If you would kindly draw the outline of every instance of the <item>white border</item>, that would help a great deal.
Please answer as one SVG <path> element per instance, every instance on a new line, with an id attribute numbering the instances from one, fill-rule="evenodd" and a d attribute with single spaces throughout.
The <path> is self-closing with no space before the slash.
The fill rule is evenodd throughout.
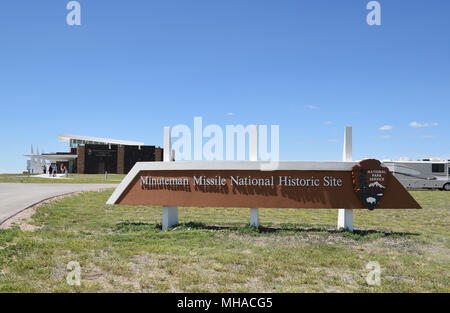
<path id="1" fill-rule="evenodd" d="M 258 161 L 180 161 L 176 162 L 137 162 L 113 193 L 106 203 L 109 204 L 115 204 L 122 194 L 133 180 L 141 171 L 174 170 L 256 170 L 260 170 L 270 162 Z M 305 161 L 279 161 L 276 170 L 299 170 L 330 171 L 351 171 L 352 167 L 358 162 L 335 162 L 319 161 L 315 162 Z"/>

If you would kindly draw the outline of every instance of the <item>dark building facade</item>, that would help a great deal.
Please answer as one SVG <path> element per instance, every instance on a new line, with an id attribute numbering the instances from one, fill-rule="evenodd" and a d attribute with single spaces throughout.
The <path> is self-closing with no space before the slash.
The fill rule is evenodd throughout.
<path id="1" fill-rule="evenodd" d="M 146 145 L 142 142 L 95 137 L 66 134 L 58 134 L 58 140 L 62 142 L 66 142 L 70 144 L 70 152 L 60 152 L 36 154 L 33 153 L 33 147 L 31 147 L 31 154 L 25 156 L 30 158 L 27 164 L 27 169 L 33 173 L 46 173 L 51 167 L 52 173 L 55 169 L 59 173 L 67 173 L 92 174 L 116 173 L 127 174 L 137 162 L 163 161 L 163 149 L 159 147 Z"/>
<path id="2" fill-rule="evenodd" d="M 76 173 L 83 174 L 113 173 L 126 174 L 129 172 L 136 162 L 145 161 L 162 161 L 163 149 L 159 147 L 151 146 L 136 146 L 89 144 L 78 145 L 76 149 L 77 158 L 76 163 Z"/>

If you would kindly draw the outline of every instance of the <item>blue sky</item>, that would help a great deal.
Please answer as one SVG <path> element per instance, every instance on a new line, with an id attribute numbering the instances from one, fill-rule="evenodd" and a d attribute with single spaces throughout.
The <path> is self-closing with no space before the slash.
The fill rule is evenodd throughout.
<path id="1" fill-rule="evenodd" d="M 192 125 L 194 116 L 202 116 L 204 124 L 280 124 L 280 158 L 287 160 L 339 160 L 342 156 L 343 133 L 345 125 L 353 125 L 355 158 L 398 158 L 402 156 L 413 158 L 433 157 L 450 158 L 449 136 L 450 132 L 450 2 L 446 0 L 381 1 L 382 26 L 369 26 L 366 22 L 368 0 L 282 0 L 189 0 L 131 1 L 81 0 L 81 26 L 67 26 L 66 0 L 29 1 L 18 0 L 2 0 L 0 4 L 0 172 L 17 172 L 25 169 L 26 159 L 23 154 L 29 152 L 31 143 L 48 152 L 68 150 L 67 144 L 57 142 L 57 133 L 66 133 L 142 141 L 148 144 L 163 145 L 163 126 Z"/>

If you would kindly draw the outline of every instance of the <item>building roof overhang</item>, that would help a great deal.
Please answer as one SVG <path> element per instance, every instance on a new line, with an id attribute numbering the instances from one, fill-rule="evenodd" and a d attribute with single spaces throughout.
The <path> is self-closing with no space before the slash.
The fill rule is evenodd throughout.
<path id="1" fill-rule="evenodd" d="M 58 140 L 62 142 L 66 142 L 77 141 L 82 143 L 83 144 L 107 144 L 130 146 L 144 146 L 144 142 L 131 141 L 112 139 L 95 137 L 85 136 L 66 134 L 59 134 L 58 136 Z"/>
<path id="2" fill-rule="evenodd" d="M 63 162 L 74 160 L 78 157 L 76 154 L 26 154 L 23 156 L 27 157 L 31 157 L 30 158 L 34 157 L 50 161 L 54 161 Z"/>

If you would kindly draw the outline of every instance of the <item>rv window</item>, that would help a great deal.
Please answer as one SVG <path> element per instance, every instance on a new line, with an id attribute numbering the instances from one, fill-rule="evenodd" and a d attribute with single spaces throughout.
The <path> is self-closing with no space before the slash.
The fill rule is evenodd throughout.
<path id="1" fill-rule="evenodd" d="M 445 171 L 445 165 L 443 164 L 432 164 L 432 172 L 435 173 L 444 173 Z"/>

